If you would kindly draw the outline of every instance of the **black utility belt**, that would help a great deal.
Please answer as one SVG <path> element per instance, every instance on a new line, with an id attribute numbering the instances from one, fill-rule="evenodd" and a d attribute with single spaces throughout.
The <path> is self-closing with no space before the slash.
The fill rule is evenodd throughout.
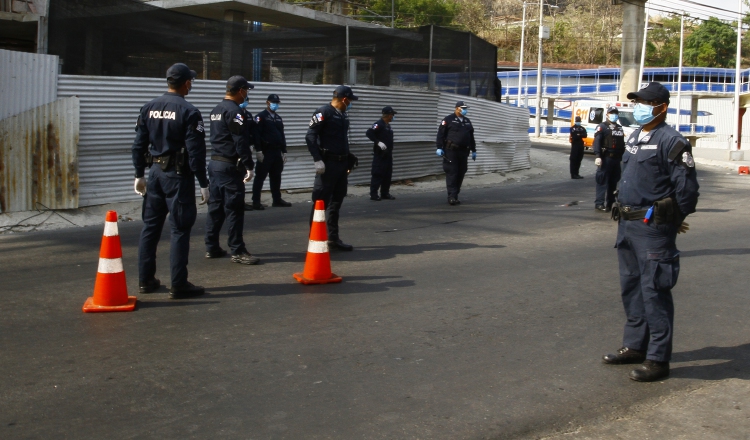
<path id="1" fill-rule="evenodd" d="M 631 221 L 636 220 L 640 220 L 644 219 L 648 209 L 633 209 L 628 206 L 621 206 L 620 209 L 620 219 Z"/>
<path id="2" fill-rule="evenodd" d="M 210 159 L 213 161 L 219 161 L 229 163 L 235 165 L 236 165 L 239 159 L 240 158 L 228 158 L 223 156 L 217 155 L 211 155 Z"/>
<path id="3" fill-rule="evenodd" d="M 349 155 L 348 154 L 340 155 L 333 154 L 325 151 L 323 153 L 323 158 L 329 160 L 340 162 L 344 162 L 348 160 Z"/>
<path id="4" fill-rule="evenodd" d="M 619 154 L 615 153 L 604 153 L 610 158 L 614 158 L 621 159 L 621 156 Z"/>
<path id="5" fill-rule="evenodd" d="M 160 156 L 154 156 L 152 157 L 152 161 L 153 163 L 165 166 L 169 166 L 169 165 L 174 163 L 175 153 L 170 153 L 172 154 L 168 154 Z"/>
<path id="6" fill-rule="evenodd" d="M 458 150 L 463 149 L 467 150 L 470 148 L 467 146 L 461 146 L 457 144 L 449 142 L 447 142 L 445 146 L 445 149 L 452 150 Z"/>
<path id="7" fill-rule="evenodd" d="M 261 151 L 282 149 L 280 148 L 282 148 L 281 144 L 274 144 L 263 141 L 261 143 Z"/>

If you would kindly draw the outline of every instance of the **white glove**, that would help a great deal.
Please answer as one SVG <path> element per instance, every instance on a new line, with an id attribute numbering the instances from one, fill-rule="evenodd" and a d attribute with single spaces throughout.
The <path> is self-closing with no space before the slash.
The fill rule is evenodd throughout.
<path id="1" fill-rule="evenodd" d="M 323 161 L 321 160 L 322 161 L 317 161 L 314 163 L 316 172 L 316 174 L 321 174 L 325 173 L 325 165 Z"/>
<path id="2" fill-rule="evenodd" d="M 602 162 L 601 158 L 596 158 L 595 161 L 595 165 L 598 167 L 600 167 L 602 163 Z"/>
<path id="3" fill-rule="evenodd" d="M 147 188 L 146 178 L 142 177 L 140 178 L 135 178 L 134 187 L 135 192 L 139 195 L 144 196 L 145 196 Z"/>
<path id="4" fill-rule="evenodd" d="M 243 180 L 244 183 L 246 183 L 250 181 L 253 178 L 254 174 L 253 170 L 247 170 L 246 174 Z"/>
<path id="5" fill-rule="evenodd" d="M 387 146 L 382 142 L 378 142 L 378 146 L 382 149 L 380 150 L 386 150 L 387 148 Z"/>
<path id="6" fill-rule="evenodd" d="M 287 155 L 286 153 L 282 153 L 282 158 L 284 165 L 287 161 Z"/>
<path id="7" fill-rule="evenodd" d="M 207 188 L 200 188 L 201 196 L 202 196 L 202 200 L 199 204 L 201 205 L 206 204 L 209 200 L 210 196 L 209 189 Z"/>
<path id="8" fill-rule="evenodd" d="M 256 154 L 256 160 L 260 163 L 262 163 L 264 159 L 264 155 L 262 151 L 257 151 Z"/>

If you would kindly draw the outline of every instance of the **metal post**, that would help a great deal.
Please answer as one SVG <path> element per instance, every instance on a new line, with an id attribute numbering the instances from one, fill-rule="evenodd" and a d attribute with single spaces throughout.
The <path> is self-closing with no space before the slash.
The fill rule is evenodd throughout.
<path id="1" fill-rule="evenodd" d="M 743 0 L 738 0 L 737 31 L 735 78 L 734 103 L 734 131 L 733 146 L 732 150 L 736 151 L 740 150 L 740 106 L 740 97 L 741 79 L 740 75 L 741 59 L 741 41 L 742 35 L 741 31 L 742 19 L 742 12 Z M 730 159 L 735 160 L 740 160 L 730 156 Z"/>
<path id="2" fill-rule="evenodd" d="M 428 72 L 428 90 L 435 90 L 435 83 L 434 76 L 432 70 L 433 46 L 433 39 L 434 25 L 430 25 L 430 36 L 429 49 Z"/>
<path id="3" fill-rule="evenodd" d="M 391 16 L 392 20 L 391 24 L 391 28 L 394 28 L 395 14 L 395 0 L 392 0 L 392 12 Z"/>
<path id="4" fill-rule="evenodd" d="M 679 56 L 678 78 L 677 87 L 677 130 L 679 131 L 681 119 L 681 82 L 682 78 L 683 58 L 684 27 L 684 18 L 685 14 L 683 10 L 681 17 L 680 43 Z"/>
<path id="5" fill-rule="evenodd" d="M 526 6 L 527 4 L 524 0 L 523 5 L 522 28 L 519 62 L 518 87 L 518 94 L 517 107 L 521 107 L 521 99 L 522 77 L 523 66 L 524 46 L 525 26 L 525 22 Z"/>
<path id="6" fill-rule="evenodd" d="M 472 77 L 472 48 L 471 39 L 472 35 L 470 31 L 468 34 L 469 38 L 469 45 L 468 58 L 469 78 L 469 83 L 471 83 Z"/>
<path id="7" fill-rule="evenodd" d="M 640 88 L 640 84 L 643 80 L 646 52 L 646 47 L 648 30 L 649 14 L 649 3 L 646 4 L 645 20 L 643 38 L 641 56 L 639 73 L 638 82 L 638 88 Z"/>
<path id="8" fill-rule="evenodd" d="M 347 74 L 347 78 L 348 80 L 350 76 L 349 61 L 349 50 L 350 46 L 349 37 L 349 26 L 347 25 L 345 26 L 346 40 L 346 64 Z"/>
<path id="9" fill-rule="evenodd" d="M 537 82 L 537 105 L 535 121 L 535 137 L 540 137 L 541 118 L 542 106 L 541 102 L 542 98 L 542 73 L 543 41 L 542 29 L 543 23 L 543 0 L 539 0 L 539 15 L 538 50 Z"/>

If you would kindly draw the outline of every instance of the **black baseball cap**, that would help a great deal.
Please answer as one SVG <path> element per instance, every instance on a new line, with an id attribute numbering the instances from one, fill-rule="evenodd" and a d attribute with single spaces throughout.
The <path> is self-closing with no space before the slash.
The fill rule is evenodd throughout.
<path id="1" fill-rule="evenodd" d="M 663 103 L 670 103 L 670 93 L 660 82 L 651 82 L 645 87 L 636 92 L 631 92 L 627 94 L 627 99 L 640 99 L 645 101 Z"/>
<path id="2" fill-rule="evenodd" d="M 347 98 L 351 100 L 358 100 L 359 98 L 353 94 L 353 92 L 351 88 L 347 86 L 341 85 L 336 88 L 333 93 L 333 96 L 339 98 Z"/>
<path id="3" fill-rule="evenodd" d="M 577 122 L 581 122 L 581 118 L 580 116 L 576 116 L 574 121 Z"/>
<path id="4" fill-rule="evenodd" d="M 280 99 L 278 95 L 276 94 L 270 94 L 267 99 L 268 102 L 275 103 L 280 103 Z"/>
<path id="5" fill-rule="evenodd" d="M 387 106 L 382 109 L 382 114 L 386 115 L 393 114 L 397 114 L 397 113 L 391 106 Z"/>
<path id="6" fill-rule="evenodd" d="M 457 101 L 455 107 L 468 108 L 470 108 L 463 102 L 465 101 Z"/>
<path id="7" fill-rule="evenodd" d="M 619 114 L 619 110 L 617 107 L 611 106 L 607 109 L 607 114 L 611 114 L 614 113 Z"/>
<path id="8" fill-rule="evenodd" d="M 191 80 L 197 77 L 197 73 L 193 70 L 190 70 L 186 64 L 182 63 L 176 63 L 170 67 L 167 71 L 166 77 L 169 82 L 176 83 L 182 83 L 188 80 Z"/>
<path id="9" fill-rule="evenodd" d="M 254 85 L 250 84 L 243 76 L 237 75 L 229 78 L 226 85 L 227 90 L 253 89 Z"/>

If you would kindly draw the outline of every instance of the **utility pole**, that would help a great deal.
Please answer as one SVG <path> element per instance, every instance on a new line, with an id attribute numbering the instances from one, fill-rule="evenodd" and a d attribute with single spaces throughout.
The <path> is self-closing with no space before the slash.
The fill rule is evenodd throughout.
<path id="1" fill-rule="evenodd" d="M 537 78 L 537 105 L 535 119 L 535 137 L 540 137 L 542 102 L 542 70 L 543 48 L 543 0 L 539 0 L 539 10 L 538 55 Z"/>
<path id="2" fill-rule="evenodd" d="M 627 93 L 639 90 L 641 80 L 638 76 L 639 72 L 639 59 L 642 43 L 644 36 L 643 32 L 645 19 L 645 0 L 629 0 L 626 2 L 622 2 L 623 23 L 622 28 L 623 33 L 622 40 L 622 50 L 620 76 L 619 101 L 627 101 Z"/>
<path id="3" fill-rule="evenodd" d="M 524 54 L 525 26 L 525 22 L 526 8 L 527 4 L 524 0 L 523 5 L 522 28 L 520 51 L 519 60 L 518 90 L 517 107 L 521 107 L 521 93 L 522 83 L 523 61 Z"/>

